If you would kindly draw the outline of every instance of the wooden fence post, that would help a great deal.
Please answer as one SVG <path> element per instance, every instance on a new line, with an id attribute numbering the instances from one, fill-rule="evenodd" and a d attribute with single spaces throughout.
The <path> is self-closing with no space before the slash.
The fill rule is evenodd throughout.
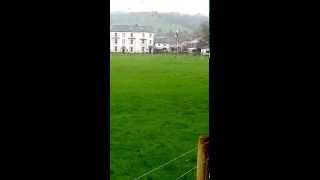
<path id="1" fill-rule="evenodd" d="M 208 180 L 208 149 L 209 137 L 207 136 L 200 136 L 198 140 L 197 158 L 197 180 Z"/>

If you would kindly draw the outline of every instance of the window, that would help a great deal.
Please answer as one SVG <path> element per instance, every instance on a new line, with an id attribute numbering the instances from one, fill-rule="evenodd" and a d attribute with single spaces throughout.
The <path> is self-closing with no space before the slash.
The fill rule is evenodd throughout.
<path id="1" fill-rule="evenodd" d="M 114 50 L 115 48 L 115 52 L 117 52 L 117 46 L 115 46 Z"/>
<path id="2" fill-rule="evenodd" d="M 151 32 L 149 35 L 150 39 L 152 36 Z"/>
<path id="3" fill-rule="evenodd" d="M 115 40 L 115 44 L 117 44 L 117 37 Z"/>
<path id="4" fill-rule="evenodd" d="M 133 33 L 131 33 L 130 36 L 133 37 Z"/>
<path id="5" fill-rule="evenodd" d="M 144 47 L 141 48 L 142 52 L 144 52 Z"/>
<path id="6" fill-rule="evenodd" d="M 125 33 L 122 33 L 122 37 L 125 37 Z"/>
<path id="7" fill-rule="evenodd" d="M 133 44 L 133 40 L 130 40 L 130 44 Z"/>
<path id="8" fill-rule="evenodd" d="M 150 40 L 149 44 L 152 44 L 152 41 Z"/>
<path id="9" fill-rule="evenodd" d="M 115 37 L 117 37 L 117 33 L 115 33 Z"/>
<path id="10" fill-rule="evenodd" d="M 123 39 L 122 42 L 123 46 L 125 43 L 125 39 Z"/>
<path id="11" fill-rule="evenodd" d="M 130 52 L 133 52 L 133 47 L 130 47 Z"/>
<path id="12" fill-rule="evenodd" d="M 142 44 L 144 44 L 144 40 L 142 40 Z"/>

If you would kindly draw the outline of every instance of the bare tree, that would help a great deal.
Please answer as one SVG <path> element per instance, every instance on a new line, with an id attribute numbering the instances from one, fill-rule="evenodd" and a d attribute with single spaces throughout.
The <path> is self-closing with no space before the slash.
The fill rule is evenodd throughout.
<path id="1" fill-rule="evenodd" d="M 203 43 L 208 45 L 209 43 L 209 24 L 208 22 L 204 22 L 200 24 L 200 27 L 197 33 L 200 38 L 200 41 L 204 42 Z"/>

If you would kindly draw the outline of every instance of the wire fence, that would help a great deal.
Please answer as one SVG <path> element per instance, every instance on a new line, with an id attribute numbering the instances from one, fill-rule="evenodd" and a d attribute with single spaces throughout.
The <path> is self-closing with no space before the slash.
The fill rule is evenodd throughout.
<path id="1" fill-rule="evenodd" d="M 181 154 L 170 160 L 150 170 L 135 178 L 134 179 L 134 180 L 138 180 L 143 178 L 165 167 L 179 159 L 180 159 L 185 156 L 195 151 L 196 148 L 194 148 L 190 150 Z M 189 169 L 181 174 L 177 176 L 176 180 L 183 179 L 181 178 L 185 177 L 197 169 L 197 166 L 195 166 L 190 169 Z M 204 161 L 203 164 L 207 163 L 207 161 Z"/>
<path id="2" fill-rule="evenodd" d="M 196 148 L 192 148 L 192 149 L 188 151 L 181 154 L 182 155 L 177 156 L 174 158 L 162 164 L 157 167 L 154 168 L 150 170 L 135 178 L 133 179 L 136 180 L 140 179 L 152 173 L 161 169 L 175 161 L 195 151 Z"/>
<path id="3" fill-rule="evenodd" d="M 197 166 L 196 166 L 192 168 L 186 172 L 176 178 L 176 180 L 180 179 L 184 177 L 191 172 L 197 168 Z"/>

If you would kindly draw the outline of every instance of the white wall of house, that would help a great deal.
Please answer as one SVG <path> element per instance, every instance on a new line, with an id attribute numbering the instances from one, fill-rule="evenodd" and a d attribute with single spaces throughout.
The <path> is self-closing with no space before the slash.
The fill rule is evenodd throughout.
<path id="1" fill-rule="evenodd" d="M 209 55 L 210 53 L 210 52 L 209 48 L 203 48 L 205 49 L 201 49 L 201 54 L 204 55 Z"/>
<path id="2" fill-rule="evenodd" d="M 149 53 L 149 46 L 153 47 L 154 39 L 154 33 L 146 32 L 110 32 L 110 51 L 113 52 L 122 52 L 122 48 L 124 47 L 125 48 L 125 52 L 132 53 Z M 153 49 L 152 47 L 152 51 L 153 53 Z"/>
<path id="3" fill-rule="evenodd" d="M 157 49 L 161 49 L 161 50 L 165 48 L 168 50 L 170 49 L 170 45 L 167 43 L 155 43 L 155 48 Z"/>

